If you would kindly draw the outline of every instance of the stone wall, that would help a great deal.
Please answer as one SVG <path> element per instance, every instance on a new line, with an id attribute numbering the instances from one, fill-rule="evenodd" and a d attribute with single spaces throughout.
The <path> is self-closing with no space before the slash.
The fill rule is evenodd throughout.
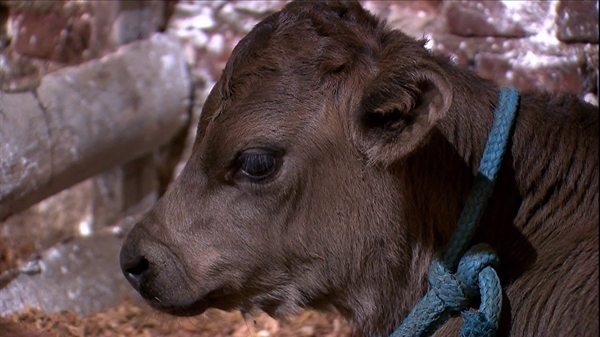
<path id="1" fill-rule="evenodd" d="M 0 57 L 1 91 L 16 91 L 25 89 L 35 85 L 43 75 L 69 65 L 75 65 L 105 55 L 120 46 L 136 40 L 144 39 L 165 27 L 167 18 L 175 2 L 165 1 L 76 1 L 60 0 L 54 1 L 32 0 L 6 1 L 0 3 L 0 47 L 2 52 Z"/>
<path id="2" fill-rule="evenodd" d="M 129 72 L 134 65 L 125 60 L 131 52 L 128 46 L 137 41 L 149 41 L 153 34 L 164 30 L 176 2 L 168 0 L 159 1 L 36 1 L 0 1 L 0 109 L 10 114 L 12 97 L 28 94 L 34 100 L 42 100 L 38 104 L 47 119 L 51 112 L 40 94 L 40 82 L 50 83 L 51 74 L 60 74 L 56 79 L 71 79 L 74 75 L 90 83 L 75 83 L 64 88 L 64 92 L 58 93 L 65 104 L 85 97 L 77 86 L 86 87 L 86 94 L 96 95 L 92 105 L 77 107 L 82 115 L 87 110 L 95 115 L 94 120 L 110 126 L 110 121 L 101 119 L 111 115 L 105 107 L 128 105 L 120 98 L 128 91 L 143 90 L 141 100 L 157 99 L 161 96 L 150 91 L 154 84 L 149 82 L 129 88 L 119 87 L 126 83 L 106 83 L 105 89 L 93 88 L 99 75 L 115 74 L 118 69 L 101 70 L 104 64 L 127 66 Z M 176 136 L 170 143 L 123 165 L 112 168 L 106 167 L 115 155 L 114 150 L 92 160 L 98 164 L 80 170 L 92 171 L 103 166 L 108 170 L 67 189 L 8 219 L 0 224 L 0 272 L 12 266 L 29 253 L 43 250 L 69 237 L 98 232 L 125 216 L 146 208 L 155 201 L 170 179 L 174 165 L 179 159 L 181 136 Z M 70 155 L 65 147 L 67 157 L 54 154 L 52 163 L 45 161 L 35 170 L 47 172 L 43 175 L 57 174 L 56 160 L 68 160 Z M 79 138 L 64 141 L 80 146 L 99 146 L 90 139 L 81 142 L 92 130 L 69 130 Z M 63 188 L 82 179 L 73 176 L 80 175 L 66 173 L 59 181 L 54 180 L 52 184 Z M 40 145 L 49 140 L 43 138 L 27 141 L 28 150 L 39 148 L 40 155 L 47 156 L 48 152 Z M 0 151 L 1 167 L 14 171 L 8 157 L 13 151 Z M 76 111 L 56 111 L 55 117 L 78 117 Z M 0 199 L 6 195 L 10 182 L 1 181 Z M 0 143 L 16 136 L 5 129 L 5 135 L 0 134 Z M 148 60 L 148 55 L 138 55 L 139 70 Z M 8 200 L 0 200 L 0 213 L 4 213 Z M 22 176 L 33 185 L 41 181 L 26 175 Z M 146 44 L 132 49 L 144 49 L 146 45 L 152 51 L 154 47 Z M 60 141 L 52 147 L 63 146 L 66 142 Z M 65 121 L 71 128 L 77 121 Z M 134 110 L 125 113 L 134 118 Z M 172 80 L 182 80 L 180 74 Z M 158 73 L 153 80 L 161 80 Z M 110 97 L 110 92 L 121 96 Z M 108 137 L 119 136 L 109 132 Z M 185 135 L 187 128 L 178 133 Z M 1 144 L 14 147 L 18 144 Z M 102 59 L 94 65 L 90 62 Z M 0 175 L 0 179 L 6 179 L 6 175 Z M 12 105 L 18 110 L 19 103 Z M 80 176 L 91 176 L 84 172 Z M 154 142 L 145 140 L 150 145 Z"/>
<path id="3" fill-rule="evenodd" d="M 4 92 L 27 91 L 37 87 L 42 76 L 68 66 L 75 66 L 103 56 L 130 42 L 147 38 L 157 31 L 163 31 L 181 41 L 184 54 L 191 71 L 195 92 L 189 132 L 181 132 L 172 143 L 151 154 L 87 180 L 48 199 L 0 224 L 0 239 L 36 238 L 32 250 L 43 249 L 61 239 L 90 230 L 100 230 L 123 216 L 147 207 L 162 193 L 173 175 L 180 171 L 187 158 L 204 98 L 217 79 L 235 44 L 260 20 L 283 7 L 287 1 L 276 0 L 254 1 L 221 0 L 217 1 L 37 1 L 26 0 L 0 2 L 0 89 Z M 503 85 L 512 84 L 522 90 L 535 88 L 553 91 L 569 90 L 597 105 L 598 87 L 598 1 L 437 1 L 361 1 L 364 6 L 377 15 L 387 18 L 390 24 L 417 38 L 427 37 L 430 50 L 451 56 L 455 62 Z"/>
<path id="4" fill-rule="evenodd" d="M 426 37 L 431 40 L 429 46 L 433 51 L 451 56 L 455 61 L 502 85 L 512 84 L 521 90 L 534 88 L 553 91 L 567 90 L 572 91 L 583 97 L 590 93 L 597 97 L 598 59 L 598 1 L 438 1 L 361 1 L 366 8 L 381 17 L 387 18 L 391 25 L 417 38 Z M 211 83 L 217 79 L 233 47 L 259 20 L 283 7 L 287 1 L 247 1 L 179 2 L 168 27 L 169 32 L 177 36 L 183 41 L 189 61 L 198 79 Z M 587 96 L 594 102 L 594 96 Z"/>
<path id="5" fill-rule="evenodd" d="M 554 92 L 563 91 L 571 91 L 597 104 L 598 82 L 598 1 L 561 1 L 550 2 L 534 1 L 528 2 L 506 1 L 472 1 L 450 2 L 444 8 L 444 18 L 446 22 L 446 31 L 434 36 L 434 49 L 452 55 L 458 63 L 466 65 L 484 77 L 492 79 L 501 85 L 513 84 L 520 89 L 531 89 L 536 88 Z"/>

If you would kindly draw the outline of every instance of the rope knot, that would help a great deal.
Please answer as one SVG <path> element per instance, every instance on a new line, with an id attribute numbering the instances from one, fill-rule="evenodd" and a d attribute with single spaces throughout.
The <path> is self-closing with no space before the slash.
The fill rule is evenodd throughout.
<path id="1" fill-rule="evenodd" d="M 442 257 L 439 253 L 435 255 L 428 271 L 428 278 L 431 285 L 431 288 L 448 309 L 455 311 L 460 311 L 465 309 L 480 292 L 479 275 L 486 267 L 497 268 L 499 264 L 499 259 L 489 245 L 483 243 L 474 246 L 466 252 L 459 262 L 456 273 L 453 273 L 444 265 Z"/>
<path id="2" fill-rule="evenodd" d="M 445 306 L 453 311 L 458 311 L 468 305 L 469 294 L 465 294 L 465 290 L 469 291 L 470 289 L 464 286 L 463 282 L 454 274 L 444 266 L 441 255 L 438 252 L 434 257 L 430 265 L 427 276 L 432 290 Z"/>

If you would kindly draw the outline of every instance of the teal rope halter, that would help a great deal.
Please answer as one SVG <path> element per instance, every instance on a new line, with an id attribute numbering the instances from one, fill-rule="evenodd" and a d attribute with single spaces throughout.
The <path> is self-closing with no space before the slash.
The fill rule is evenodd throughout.
<path id="1" fill-rule="evenodd" d="M 467 250 L 468 246 L 471 242 L 491 194 L 501 163 L 519 103 L 519 92 L 512 86 L 500 90 L 499 103 L 495 111 L 493 123 L 474 184 L 459 220 L 457 229 L 450 238 L 443 256 L 439 251 L 433 258 L 428 271 L 428 278 L 431 288 L 405 319 L 402 324 L 390 337 L 419 336 L 429 336 L 456 312 L 467 309 L 477 295 L 481 296 L 480 310 L 469 310 L 461 312 L 464 323 L 461 333 L 461 337 L 492 337 L 496 335 L 502 302 L 502 291 L 499 279 L 495 270 L 499 264 L 499 259 L 490 246 L 484 243 L 480 243 Z"/>

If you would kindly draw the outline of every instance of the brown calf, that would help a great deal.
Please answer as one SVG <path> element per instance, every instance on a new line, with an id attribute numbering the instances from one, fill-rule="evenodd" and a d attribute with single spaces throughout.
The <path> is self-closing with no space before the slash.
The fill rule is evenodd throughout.
<path id="1" fill-rule="evenodd" d="M 261 22 L 239 43 L 204 106 L 193 153 L 181 175 L 143 220 L 130 232 L 120 255 L 125 276 L 152 306 L 175 315 L 197 315 L 210 307 L 247 312 L 258 309 L 276 317 L 307 308 L 338 311 L 355 324 L 358 334 L 383 335 L 392 332 L 428 289 L 426 271 L 433 253 L 443 248 L 454 229 L 480 161 L 499 95 L 497 86 L 425 50 L 424 44 L 388 27 L 354 2 L 297 2 Z M 598 334 L 598 196 L 599 109 L 571 96 L 523 91 L 516 123 L 496 186 L 475 240 L 490 243 L 501 258 L 500 276 L 505 293 L 499 336 L 590 336 Z M 446 323 L 438 335 L 457 334 L 461 318 Z"/>

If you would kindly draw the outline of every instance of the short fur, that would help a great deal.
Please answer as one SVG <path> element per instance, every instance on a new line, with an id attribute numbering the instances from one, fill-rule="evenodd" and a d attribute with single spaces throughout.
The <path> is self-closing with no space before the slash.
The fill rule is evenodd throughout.
<path id="1" fill-rule="evenodd" d="M 127 237 L 120 258 L 126 276 L 147 301 L 157 308 L 176 315 L 195 315 L 210 307 L 248 311 L 259 309 L 277 317 L 306 308 L 338 311 L 353 323 L 359 335 L 386 335 L 393 331 L 428 289 L 425 274 L 433 253 L 444 246 L 454 229 L 477 169 L 491 125 L 499 87 L 425 49 L 423 40 L 414 40 L 371 15 L 356 2 L 295 2 L 259 23 L 236 47 L 221 77 L 205 103 L 192 155 L 182 173 L 165 195 Z M 522 92 L 516 123 L 498 179 L 475 241 L 485 241 L 494 247 L 501 259 L 500 275 L 505 295 L 499 336 L 589 336 L 598 335 L 598 149 L 598 109 L 570 94 Z M 260 182 L 249 180 L 234 163 L 249 148 L 273 153 L 279 162 L 275 173 Z M 441 336 L 456 334 L 462 322 L 455 317 L 437 333 Z"/>

